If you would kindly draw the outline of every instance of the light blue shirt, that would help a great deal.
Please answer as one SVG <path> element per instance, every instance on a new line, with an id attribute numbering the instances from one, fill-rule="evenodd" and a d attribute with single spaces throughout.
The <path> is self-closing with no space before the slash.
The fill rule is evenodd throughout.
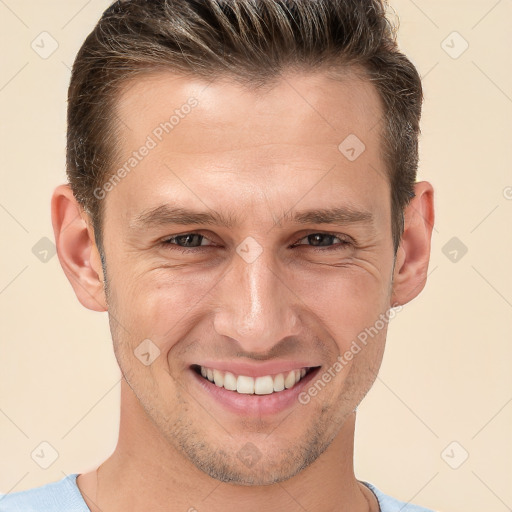
<path id="1" fill-rule="evenodd" d="M 76 482 L 77 474 L 71 474 L 58 481 L 27 490 L 6 494 L 0 494 L 0 512 L 91 512 L 84 501 Z M 381 512 L 433 512 L 432 510 L 403 502 L 386 495 L 368 482 L 362 481 L 377 496 Z"/>

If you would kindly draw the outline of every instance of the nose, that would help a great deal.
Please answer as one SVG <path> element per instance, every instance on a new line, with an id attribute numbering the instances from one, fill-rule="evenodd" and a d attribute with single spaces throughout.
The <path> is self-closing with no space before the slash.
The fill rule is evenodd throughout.
<path id="1" fill-rule="evenodd" d="M 214 290 L 215 310 L 214 327 L 218 335 L 229 337 L 237 341 L 240 349 L 247 352 L 266 354 L 281 340 L 288 336 L 296 336 L 299 332 L 299 320 L 296 306 L 300 301 L 291 289 L 285 272 L 280 274 L 273 260 L 270 250 L 265 250 L 252 262 L 248 261 L 236 254 L 227 273 Z"/>

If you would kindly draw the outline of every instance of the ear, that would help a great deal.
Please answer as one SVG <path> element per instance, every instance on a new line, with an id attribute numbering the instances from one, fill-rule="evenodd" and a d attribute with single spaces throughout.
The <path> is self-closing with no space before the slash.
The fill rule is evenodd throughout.
<path id="1" fill-rule="evenodd" d="M 391 302 L 392 306 L 403 305 L 410 301 L 420 293 L 426 284 L 431 245 L 431 237 L 434 223 L 433 186 L 427 182 L 419 182 L 414 185 L 415 196 L 411 200 L 404 212 L 404 230 L 397 253 L 393 277 L 392 297 Z"/>
<path id="2" fill-rule="evenodd" d="M 51 202 L 51 216 L 59 261 L 81 304 L 91 310 L 102 312 L 108 310 L 104 289 L 104 277 L 99 253 L 94 238 L 94 231 L 89 217 L 76 200 L 69 185 L 65 184 L 57 187 L 54 191 Z"/>

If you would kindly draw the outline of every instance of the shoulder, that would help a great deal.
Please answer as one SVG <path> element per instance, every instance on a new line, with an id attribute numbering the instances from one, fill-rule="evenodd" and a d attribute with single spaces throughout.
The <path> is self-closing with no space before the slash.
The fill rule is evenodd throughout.
<path id="1" fill-rule="evenodd" d="M 58 481 L 49 483 L 35 488 L 17 492 L 4 494 L 0 493 L 0 512 L 90 512 L 82 497 L 76 483 L 76 478 L 79 474 L 71 474 Z"/>
<path id="2" fill-rule="evenodd" d="M 385 494 L 373 485 L 364 481 L 360 481 L 365 485 L 374 493 L 378 500 L 381 512 L 436 512 L 426 508 L 401 501 L 394 498 Z"/>

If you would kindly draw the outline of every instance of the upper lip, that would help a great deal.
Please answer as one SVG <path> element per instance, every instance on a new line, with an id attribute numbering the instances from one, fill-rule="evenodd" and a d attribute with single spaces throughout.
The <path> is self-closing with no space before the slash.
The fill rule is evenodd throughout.
<path id="1" fill-rule="evenodd" d="M 280 360 L 258 363 L 251 363 L 240 361 L 225 361 L 205 360 L 194 364 L 201 366 L 222 371 L 227 371 L 237 375 L 242 375 L 255 378 L 260 376 L 273 375 L 281 373 L 285 373 L 295 369 L 308 368 L 319 366 L 307 361 L 301 360 Z"/>

